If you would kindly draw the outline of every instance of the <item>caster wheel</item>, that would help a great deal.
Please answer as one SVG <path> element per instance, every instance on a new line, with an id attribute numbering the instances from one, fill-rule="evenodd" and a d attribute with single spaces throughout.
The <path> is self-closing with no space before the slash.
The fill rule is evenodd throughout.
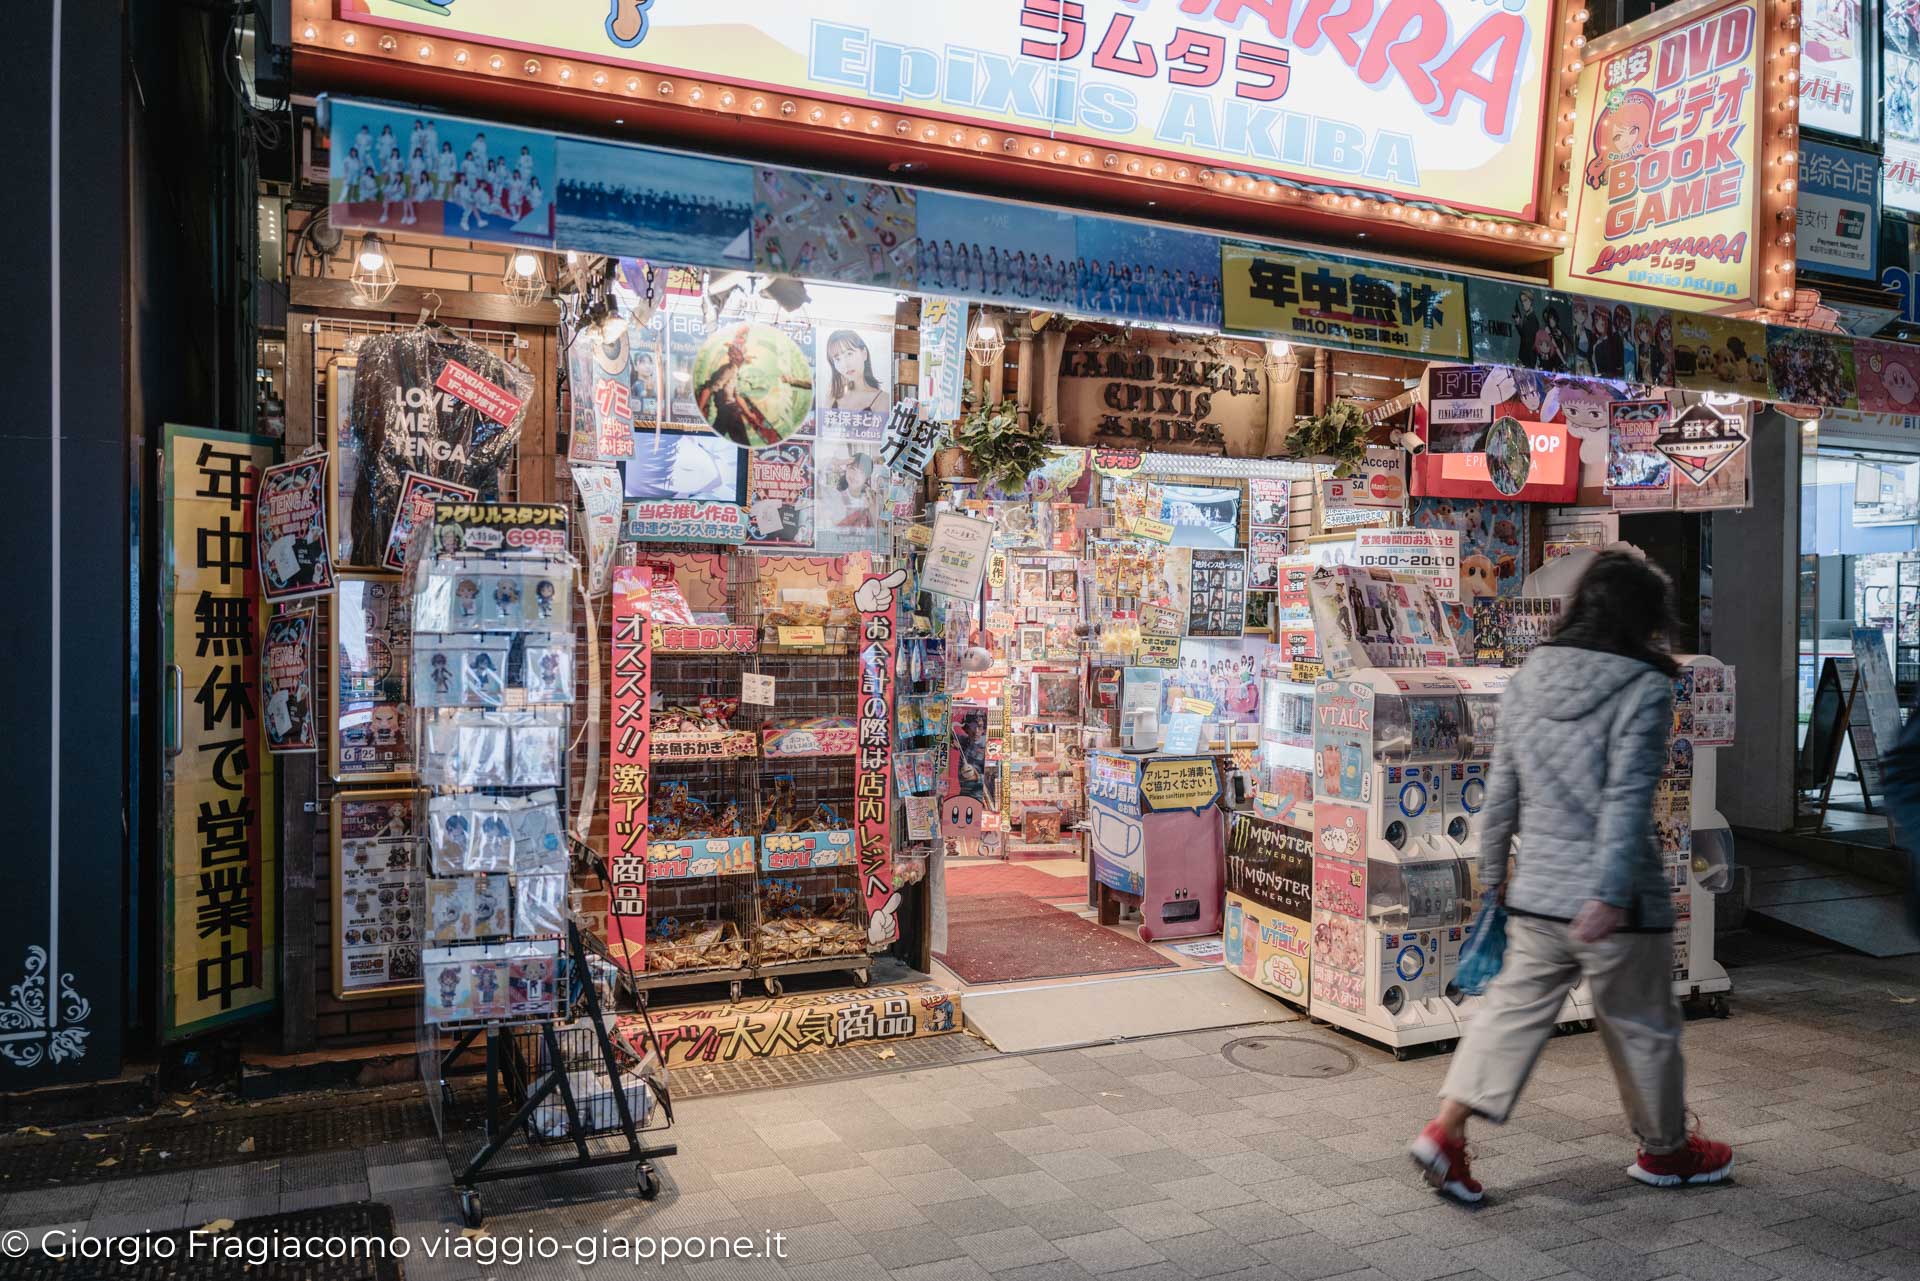
<path id="1" fill-rule="evenodd" d="M 738 980 L 729 981 L 729 1003 L 737 1003 L 740 1001 L 742 992 L 742 983 Z"/>
<path id="2" fill-rule="evenodd" d="M 638 1167 L 637 1196 L 643 1201 L 653 1202 L 659 1195 L 661 1187 L 657 1174 L 650 1163 L 643 1163 Z"/>
<path id="3" fill-rule="evenodd" d="M 780 997 L 783 993 L 783 984 L 778 978 L 768 977 L 764 979 L 765 990 L 770 997 Z"/>
<path id="4" fill-rule="evenodd" d="M 467 1227 L 476 1229 L 482 1226 L 484 1219 L 484 1211 L 479 1194 L 473 1189 L 462 1189 L 459 1193 L 460 1212 L 462 1221 Z"/>
<path id="5" fill-rule="evenodd" d="M 1397 1062 L 1405 1062 L 1409 1057 L 1409 1051 L 1403 1047 L 1396 1047 L 1394 1050 L 1394 1057 Z"/>
<path id="6" fill-rule="evenodd" d="M 1730 1005 L 1728 999 L 1723 995 L 1717 995 L 1709 999 L 1708 1010 L 1715 1018 L 1724 1020 L 1730 1016 Z"/>

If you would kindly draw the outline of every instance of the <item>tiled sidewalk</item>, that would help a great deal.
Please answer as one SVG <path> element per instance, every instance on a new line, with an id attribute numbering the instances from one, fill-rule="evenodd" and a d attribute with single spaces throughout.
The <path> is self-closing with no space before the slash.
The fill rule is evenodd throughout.
<path id="1" fill-rule="evenodd" d="M 788 1235 L 785 1261 L 578 1265 L 567 1259 L 509 1269 L 409 1260 L 409 1281 L 655 1277 L 689 1281 L 949 1281 L 1215 1277 L 1421 1281 L 1449 1277 L 1518 1281 L 1585 1276 L 1611 1281 L 1920 1278 L 1920 963 L 1829 956 L 1739 970 L 1734 1019 L 1693 1023 L 1688 1036 L 1692 1099 L 1706 1129 L 1738 1145 L 1736 1183 L 1716 1189 L 1657 1192 L 1624 1179 L 1632 1151 L 1597 1037 L 1571 1036 L 1553 1042 L 1512 1125 L 1479 1131 L 1476 1144 L 1490 1202 L 1476 1213 L 1440 1202 L 1412 1174 L 1401 1147 L 1428 1114 L 1446 1059 L 1404 1062 L 1299 1022 L 1271 1031 L 1340 1043 L 1360 1064 L 1337 1079 L 1291 1080 L 1245 1072 L 1218 1053 L 1240 1030 L 958 1065 L 879 1078 L 695 1101 L 682 1107 L 666 1192 L 653 1205 L 635 1201 L 625 1172 L 556 1176 L 488 1187 L 489 1229 L 505 1234 Z M 16 1195 L 0 1205 L 0 1228 L 67 1222 L 96 1233 L 188 1224 L 367 1197 L 392 1203 L 404 1233 L 459 1231 L 444 1164 L 430 1145 L 403 1144 L 369 1151 Z"/>

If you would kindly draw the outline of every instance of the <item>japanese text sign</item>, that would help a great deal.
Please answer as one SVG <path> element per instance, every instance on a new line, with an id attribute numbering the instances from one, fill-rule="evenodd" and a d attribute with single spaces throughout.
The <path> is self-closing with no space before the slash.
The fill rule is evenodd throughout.
<path id="1" fill-rule="evenodd" d="M 179 751 L 167 761 L 171 819 L 165 834 L 161 1037 L 168 1042 L 272 1008 L 278 996 L 276 790 L 261 711 L 263 637 L 255 557 L 257 488 L 276 448 L 264 438 L 175 426 L 166 435 L 168 565 L 166 645 L 169 664 L 177 671 L 179 696 L 171 708 Z"/>
<path id="2" fill-rule="evenodd" d="M 1556 265 L 1555 282 L 1617 299 L 1663 295 L 1672 305 L 1695 310 L 1722 310 L 1754 300 L 1760 257 L 1754 239 L 1759 161 L 1761 22 L 1756 0 L 1740 0 L 1709 9 L 1692 9 L 1688 19 L 1655 25 L 1645 36 L 1587 62 L 1578 79 L 1571 223 L 1574 241 Z"/>
<path id="3" fill-rule="evenodd" d="M 693 80 L 708 78 L 890 112 L 905 111 L 977 126 L 1022 129 L 1078 145 L 1127 149 L 1315 182 L 1364 187 L 1459 208 L 1532 216 L 1550 59 L 1559 47 L 1550 0 L 1387 0 L 1328 13 L 1328 5 L 1201 0 L 977 0 L 969 5 L 903 5 L 886 0 L 842 0 L 825 7 L 796 6 L 789 0 L 633 0 L 529 6 L 522 0 L 354 0 L 355 18 L 448 41 L 463 38 L 585 60 Z"/>
<path id="4" fill-rule="evenodd" d="M 1465 358 L 1469 349 L 1465 284 L 1459 277 L 1321 255 L 1304 254 L 1226 242 L 1222 247 L 1225 330 L 1323 345 L 1400 353 Z"/>
<path id="5" fill-rule="evenodd" d="M 651 739 L 650 703 L 652 660 L 651 569 L 618 565 L 613 571 L 611 603 L 611 746 L 609 756 L 608 870 L 611 892 L 608 920 L 608 941 L 614 962 L 630 973 L 644 973 L 647 900 L 647 869 Z"/>
<path id="6" fill-rule="evenodd" d="M 905 570 L 896 570 L 886 576 L 868 575 L 854 594 L 859 614 L 859 683 L 856 726 L 858 735 L 855 765 L 855 859 L 869 919 L 868 940 L 871 946 L 884 946 L 898 937 L 897 912 L 901 896 L 895 886 L 892 853 L 892 815 L 893 703 L 898 624 L 895 603 L 896 588 L 906 580 Z"/>

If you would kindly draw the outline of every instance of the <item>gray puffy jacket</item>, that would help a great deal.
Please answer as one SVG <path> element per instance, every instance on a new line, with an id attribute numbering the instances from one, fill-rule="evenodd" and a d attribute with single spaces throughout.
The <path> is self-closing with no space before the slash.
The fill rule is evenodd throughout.
<path id="1" fill-rule="evenodd" d="M 1536 650 L 1515 674 L 1501 701 L 1498 739 L 1489 782 L 1481 858 L 1482 879 L 1487 888 L 1506 883 L 1509 910 L 1570 921 L 1587 901 L 1598 900 L 1626 910 L 1628 929 L 1665 930 L 1674 924 L 1670 891 L 1654 835 L 1653 795 L 1665 765 L 1672 712 L 1672 686 L 1667 676 L 1641 661 L 1609 653 L 1551 645 Z M 1522 839 L 1508 871 L 1516 830 Z"/>

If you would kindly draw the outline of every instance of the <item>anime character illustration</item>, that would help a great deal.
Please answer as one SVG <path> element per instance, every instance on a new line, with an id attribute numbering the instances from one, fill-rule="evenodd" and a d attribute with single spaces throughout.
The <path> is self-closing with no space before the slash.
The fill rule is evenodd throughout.
<path id="1" fill-rule="evenodd" d="M 1607 96 L 1605 108 L 1599 113 L 1594 123 L 1591 146 L 1593 158 L 1586 167 L 1584 177 L 1588 187 L 1598 189 L 1605 184 L 1608 171 L 1616 163 L 1636 157 L 1646 151 L 1655 116 L 1656 101 L 1652 93 L 1644 89 L 1614 90 Z"/>
<path id="2" fill-rule="evenodd" d="M 429 680 L 437 697 L 443 698 L 451 693 L 452 676 L 446 654 L 435 652 L 430 660 Z"/>
<path id="3" fill-rule="evenodd" d="M 456 615 L 461 620 L 470 622 L 477 619 L 479 607 L 479 586 L 473 579 L 461 579 L 456 585 L 455 591 L 456 603 Z"/>
<path id="4" fill-rule="evenodd" d="M 552 619 L 556 596 L 556 586 L 551 580 L 541 579 L 536 586 L 536 608 L 540 620 Z"/>
<path id="5" fill-rule="evenodd" d="M 497 616 L 503 619 L 515 618 L 519 613 L 520 590 L 516 581 L 511 578 L 501 578 L 496 581 L 492 596 L 493 602 Z"/>

